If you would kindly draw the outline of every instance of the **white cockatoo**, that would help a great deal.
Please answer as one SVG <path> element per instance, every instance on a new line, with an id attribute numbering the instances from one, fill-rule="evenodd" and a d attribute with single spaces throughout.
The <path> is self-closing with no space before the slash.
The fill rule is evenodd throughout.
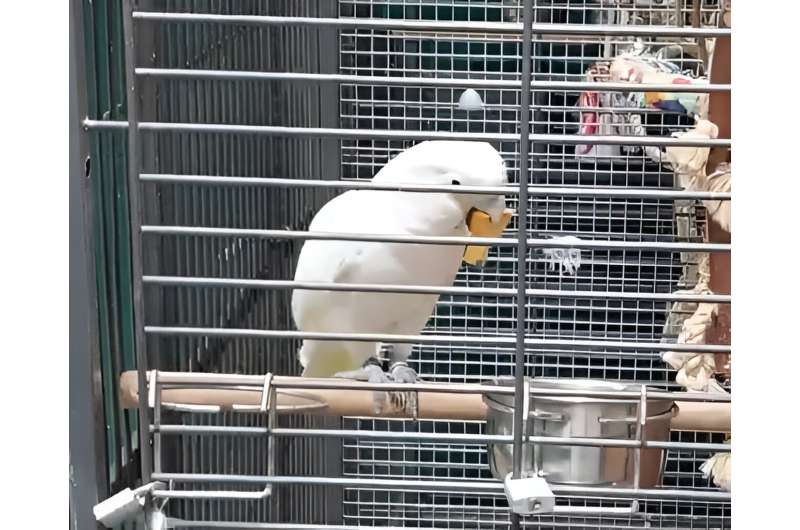
<path id="1" fill-rule="evenodd" d="M 384 191 L 376 190 L 350 190 L 336 197 L 323 206 L 312 220 L 308 231 L 353 234 L 426 236 L 470 236 L 467 216 L 475 210 L 488 214 L 491 223 L 509 222 L 504 195 Z M 295 272 L 295 281 L 311 282 L 445 286 L 453 285 L 465 251 L 465 246 L 372 242 L 308 240 L 302 248 Z M 433 311 L 439 295 L 421 294 L 308 290 L 298 289 L 292 295 L 292 312 L 297 329 L 307 332 L 327 332 L 417 335 L 423 330 Z M 409 148 L 392 159 L 372 178 L 375 183 L 482 186 L 508 185 L 506 167 L 499 153 L 489 143 L 461 141 L 426 141 Z M 416 381 L 416 373 L 404 363 L 411 353 L 412 344 L 390 344 L 390 373 L 385 373 L 376 361 L 381 344 L 373 342 L 322 340 L 304 340 L 298 355 L 306 377 L 342 377 L 364 379 L 375 383 L 392 381 L 410 383 Z M 382 409 L 383 394 L 376 394 L 376 412 Z"/>

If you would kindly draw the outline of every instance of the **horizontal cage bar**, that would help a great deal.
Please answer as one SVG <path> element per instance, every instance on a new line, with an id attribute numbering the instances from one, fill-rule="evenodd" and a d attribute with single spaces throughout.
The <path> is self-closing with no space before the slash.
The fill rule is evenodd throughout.
<path id="1" fill-rule="evenodd" d="M 519 186 L 472 186 L 405 184 L 396 184 L 354 181 L 328 181 L 324 180 L 223 176 L 165 174 L 142 173 L 139 178 L 143 182 L 150 182 L 183 184 L 230 185 L 274 187 L 340 189 L 413 192 L 428 193 L 499 194 L 519 194 Z M 577 187 L 542 186 L 528 186 L 528 195 L 553 196 L 568 196 L 602 198 L 615 198 L 697 200 L 731 200 L 731 192 L 712 192 L 657 189 Z"/>
<path id="2" fill-rule="evenodd" d="M 235 288 L 284 289 L 298 289 L 311 290 L 430 294 L 441 294 L 475 296 L 492 296 L 513 297 L 517 295 L 516 289 L 508 288 L 460 287 L 437 287 L 417 285 L 357 284 L 318 282 L 307 282 L 284 280 L 260 280 L 237 278 L 180 277 L 172 276 L 143 276 L 143 283 L 153 285 Z M 643 293 L 592 291 L 578 291 L 535 289 L 526 289 L 526 296 L 599 299 L 700 302 L 715 303 L 731 303 L 731 295 L 691 293 Z"/>
<path id="3" fill-rule="evenodd" d="M 519 135 L 507 133 L 487 133 L 380 130 L 369 130 L 334 128 L 291 127 L 277 126 L 196 123 L 139 122 L 139 131 L 171 132 L 176 133 L 184 132 L 265 135 L 270 136 L 334 138 L 345 139 L 448 140 L 519 141 Z M 731 143 L 729 139 L 716 139 L 700 140 L 685 138 L 646 136 L 632 136 L 557 134 L 529 134 L 529 141 L 570 145 L 582 144 L 636 146 L 730 147 Z M 121 121 L 85 119 L 83 124 L 87 130 L 128 129 L 128 122 Z"/>
<path id="4" fill-rule="evenodd" d="M 221 228 L 180 226 L 142 225 L 142 234 L 186 236 L 241 237 L 299 240 L 350 241 L 441 245 L 475 245 L 508 247 L 517 246 L 519 240 L 510 238 L 459 237 L 390 235 L 315 232 L 284 230 Z M 532 239 L 526 239 L 526 245 L 530 248 L 565 248 L 587 250 L 648 250 L 676 252 L 730 252 L 731 244 L 709 243 L 638 242 L 626 241 L 611 241 L 589 240 L 565 241 L 558 239 Z"/>
<path id="5" fill-rule="evenodd" d="M 410 20 L 358 18 L 335 18 L 284 16 L 246 15 L 233 15 L 202 13 L 178 13 L 133 11 L 133 19 L 149 21 L 200 23 L 217 23 L 247 25 L 266 25 L 290 27 L 321 27 L 343 29 L 357 29 L 415 31 L 432 31 L 444 33 L 492 33 L 508 35 L 522 35 L 523 23 L 503 22 L 422 21 Z M 725 37 L 731 35 L 731 30 L 726 28 L 658 27 L 639 25 L 566 24 L 534 23 L 530 26 L 535 35 L 588 36 L 646 36 L 669 37 Z"/>
<path id="6" fill-rule="evenodd" d="M 200 434 L 204 435 L 257 436 L 272 435 L 282 437 L 349 438 L 362 440 L 403 441 L 425 443 L 481 444 L 491 443 L 513 444 L 513 435 L 479 435 L 409 432 L 349 430 L 339 429 L 310 429 L 251 427 L 180 425 L 163 425 L 151 425 L 151 432 L 158 432 L 164 434 Z M 524 437 L 524 441 L 544 445 L 591 447 L 633 448 L 651 448 L 696 451 L 730 452 L 730 444 L 648 441 L 627 440 L 608 438 L 537 436 L 528 435 Z"/>
<path id="7" fill-rule="evenodd" d="M 378 489 L 428 491 L 434 491 L 503 493 L 503 484 L 495 481 L 441 481 L 344 478 L 301 476 L 274 476 L 270 477 L 256 476 L 185 473 L 153 473 L 153 479 L 162 481 L 243 483 L 264 485 L 268 484 L 279 485 L 283 484 L 332 485 Z M 696 490 L 604 488 L 599 487 L 565 486 L 553 484 L 551 488 L 555 494 L 574 494 L 619 497 L 708 500 L 715 501 L 730 501 L 730 494 L 721 492 Z M 153 496 L 165 498 L 176 497 L 193 498 L 224 498 L 225 494 L 236 494 L 237 492 L 154 490 Z"/>
<path id="8" fill-rule="evenodd" d="M 513 395 L 515 391 L 513 387 L 468 383 L 372 383 L 331 378 L 300 378 L 272 376 L 270 385 L 277 389 L 338 389 L 399 391 L 403 390 L 433 392 Z M 265 375 L 228 374 L 193 372 L 175 372 L 155 371 L 156 382 L 162 387 L 175 387 L 194 388 L 198 385 L 220 387 L 233 386 L 240 387 L 249 386 L 256 390 L 263 390 Z M 611 399 L 640 400 L 641 391 L 607 390 L 603 391 L 574 389 L 542 388 L 536 385 L 534 380 L 529 393 L 535 397 L 559 396 L 564 397 L 585 397 Z M 731 395 L 712 392 L 670 392 L 648 389 L 647 394 L 650 398 L 686 401 L 731 402 Z"/>
<path id="9" fill-rule="evenodd" d="M 166 326 L 145 326 L 145 332 L 152 335 L 201 336 L 297 339 L 397 343 L 444 344 L 511 345 L 517 343 L 514 335 L 483 336 L 401 335 L 361 333 L 333 333 L 274 330 Z M 645 342 L 575 340 L 526 338 L 524 342 L 527 347 L 575 347 L 586 348 L 641 349 L 656 351 L 680 351 L 700 353 L 731 353 L 730 345 L 685 344 Z"/>
<path id="10" fill-rule="evenodd" d="M 359 75 L 280 72 L 162 68 L 137 68 L 136 73 L 142 77 L 176 79 L 217 80 L 276 81 L 350 83 L 361 85 L 400 86 L 419 86 L 505 89 L 521 88 L 521 80 L 491 79 L 432 78 L 418 77 L 366 76 Z M 730 92 L 731 84 L 649 84 L 618 82 L 592 82 L 531 80 L 531 89 L 536 90 L 595 91 L 649 92 L 695 93 Z"/>

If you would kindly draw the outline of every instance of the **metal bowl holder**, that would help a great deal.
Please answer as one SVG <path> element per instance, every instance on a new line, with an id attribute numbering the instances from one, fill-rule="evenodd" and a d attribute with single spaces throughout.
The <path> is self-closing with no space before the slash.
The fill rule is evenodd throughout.
<path id="1" fill-rule="evenodd" d="M 524 514 L 637 516 L 641 514 L 637 500 L 632 500 L 629 507 L 601 507 L 555 506 L 554 501 L 555 497 L 546 482 L 546 476 L 539 463 L 534 445 L 533 470 L 522 470 L 523 479 L 506 478 L 505 483 L 510 509 L 516 513 Z M 159 379 L 157 369 L 148 373 L 148 405 L 154 410 L 153 429 L 154 471 L 161 473 L 161 410 L 201 413 L 220 413 L 224 407 L 217 405 L 199 405 L 163 402 L 161 396 L 164 385 Z M 272 385 L 273 373 L 266 373 L 264 377 L 261 392 L 261 401 L 259 405 L 247 405 L 233 404 L 230 410 L 244 412 L 258 412 L 268 415 L 266 434 L 268 438 L 267 471 L 269 476 L 275 476 L 275 438 L 272 433 L 277 423 L 277 399 L 278 389 Z M 646 439 L 647 405 L 647 387 L 641 385 L 637 417 L 617 418 L 600 418 L 601 423 L 623 422 L 635 425 L 635 439 L 638 443 L 634 453 L 634 490 L 640 490 L 641 452 Z M 529 398 L 523 400 L 523 443 L 531 443 L 530 419 L 563 420 L 564 415 L 531 409 L 531 379 L 526 377 L 523 382 L 523 391 Z M 262 491 L 190 491 L 192 497 L 208 497 L 244 500 L 260 500 L 272 495 L 272 483 L 268 483 Z M 298 412 L 323 409 L 327 407 L 327 403 L 319 402 L 307 405 L 295 405 L 281 408 Z M 516 495 L 521 492 L 526 502 L 512 499 L 509 490 L 509 482 L 516 482 Z M 151 503 L 154 511 L 160 512 L 168 499 L 164 499 L 162 504 Z M 661 459 L 661 470 L 662 474 L 666 460 L 664 449 Z M 169 386 L 183 386 L 178 383 Z M 168 489 L 174 489 L 171 482 Z M 537 485 L 532 488 L 533 480 Z M 205 388 L 214 388 L 213 384 Z"/>
<path id="2" fill-rule="evenodd" d="M 506 491 L 511 509 L 517 513 L 524 514 L 584 515 L 589 513 L 600 515 L 631 516 L 640 514 L 637 500 L 632 500 L 630 507 L 614 507 L 606 508 L 563 506 L 554 506 L 554 496 L 546 482 L 546 473 L 541 468 L 535 444 L 533 444 L 533 470 L 521 470 L 522 479 L 512 479 L 510 475 L 505 478 Z M 639 490 L 641 481 L 641 461 L 643 445 L 647 439 L 647 387 L 641 384 L 637 417 L 615 418 L 599 418 L 600 423 L 626 423 L 635 425 L 635 439 L 638 443 L 634 453 L 634 490 Z M 528 399 L 523 399 L 523 443 L 532 443 L 528 441 L 532 435 L 530 431 L 531 419 L 544 419 L 554 421 L 563 421 L 564 415 L 531 409 L 531 378 L 525 377 L 523 383 L 524 392 Z M 521 498 L 512 499 L 514 485 L 508 483 L 516 480 L 528 482 L 523 486 L 530 491 L 536 492 L 548 498 L 540 499 L 535 496 L 529 497 L 523 502 Z M 663 474 L 666 461 L 666 450 L 662 450 L 659 475 Z M 524 489 L 517 488 L 517 495 Z"/>
<path id="3" fill-rule="evenodd" d="M 162 402 L 161 397 L 163 383 L 159 382 L 157 370 L 152 370 L 148 377 L 148 406 L 154 409 L 153 430 L 154 472 L 161 473 L 161 410 L 198 413 L 220 413 L 224 408 L 218 405 L 202 405 Z M 230 410 L 242 412 L 258 412 L 268 415 L 266 434 L 268 439 L 267 464 L 267 476 L 275 476 L 275 437 L 272 433 L 277 423 L 277 388 L 272 385 L 273 373 L 266 373 L 264 377 L 260 405 L 251 405 L 233 404 Z M 273 484 L 268 482 L 262 491 L 200 491 L 192 492 L 192 497 L 210 497 L 241 500 L 261 500 L 272 495 Z M 327 408 L 327 403 L 319 402 L 315 404 L 286 406 L 282 410 L 300 412 Z M 161 512 L 169 499 L 167 498 L 160 505 L 154 506 L 154 502 L 149 503 L 153 512 Z M 173 490 L 174 484 L 171 480 L 168 488 Z M 291 394 L 284 390 L 283 394 Z M 307 395 L 303 398 L 310 399 Z"/>

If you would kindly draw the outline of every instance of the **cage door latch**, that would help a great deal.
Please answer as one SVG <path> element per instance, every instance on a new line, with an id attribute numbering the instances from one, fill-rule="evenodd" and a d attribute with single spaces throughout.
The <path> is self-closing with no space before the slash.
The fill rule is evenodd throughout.
<path id="1" fill-rule="evenodd" d="M 163 488 L 165 485 L 160 482 L 153 482 L 133 490 L 126 488 L 118 493 L 94 506 L 93 510 L 96 520 L 108 528 L 112 528 L 125 522 L 135 520 L 146 511 L 145 507 L 147 495 L 155 489 Z"/>
<path id="2" fill-rule="evenodd" d="M 510 509 L 516 514 L 525 515 L 543 513 L 553 513 L 555 506 L 555 496 L 544 478 L 537 476 L 514 479 L 509 472 L 504 481 L 504 488 Z"/>

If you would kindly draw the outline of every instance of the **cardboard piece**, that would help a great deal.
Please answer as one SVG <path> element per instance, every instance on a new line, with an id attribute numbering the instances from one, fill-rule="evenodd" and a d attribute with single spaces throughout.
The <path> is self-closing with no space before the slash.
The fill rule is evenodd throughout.
<path id="1" fill-rule="evenodd" d="M 505 209 L 500 219 L 494 224 L 489 215 L 477 209 L 472 209 L 468 215 L 466 222 L 471 235 L 477 237 L 489 237 L 493 238 L 500 237 L 507 226 L 510 222 L 515 210 L 510 209 Z M 463 259 L 464 262 L 474 266 L 483 266 L 487 260 L 489 248 L 484 246 L 475 246 L 471 245 L 466 247 Z"/>

